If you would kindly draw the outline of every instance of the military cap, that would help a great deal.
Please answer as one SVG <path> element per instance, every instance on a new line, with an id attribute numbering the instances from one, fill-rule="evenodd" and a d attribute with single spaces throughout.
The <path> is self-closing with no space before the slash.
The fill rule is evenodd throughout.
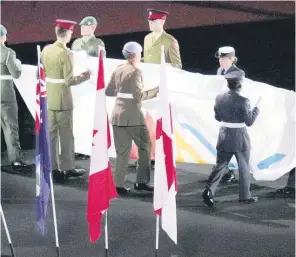
<path id="1" fill-rule="evenodd" d="M 59 27 L 64 28 L 69 30 L 73 30 L 74 27 L 77 22 L 68 20 L 58 19 L 56 21 L 56 26 Z"/>
<path id="2" fill-rule="evenodd" d="M 216 53 L 215 52 L 215 57 L 217 58 L 229 56 L 227 57 L 234 57 L 235 55 L 235 49 L 233 47 L 229 46 L 223 46 L 225 47 L 220 47 Z"/>
<path id="3" fill-rule="evenodd" d="M 148 13 L 148 19 L 151 20 L 160 19 L 164 19 L 164 21 L 169 13 L 161 10 L 153 9 L 147 9 Z"/>
<path id="4" fill-rule="evenodd" d="M 1 29 L 0 27 L 1 32 L 1 36 L 6 36 L 7 35 L 7 31 L 5 27 L 1 24 Z"/>
<path id="5" fill-rule="evenodd" d="M 225 79 L 227 79 L 229 81 L 239 81 L 243 80 L 243 79 L 245 76 L 245 72 L 242 70 L 238 68 L 236 70 L 232 71 L 229 72 L 224 75 Z"/>
<path id="6" fill-rule="evenodd" d="M 129 42 L 125 44 L 122 51 L 123 55 L 131 54 L 135 54 L 143 52 L 142 51 L 142 47 L 139 43 L 135 42 L 131 41 L 133 42 Z"/>
<path id="7" fill-rule="evenodd" d="M 91 16 L 86 16 L 88 17 L 83 18 L 81 22 L 79 24 L 80 26 L 85 25 L 97 25 L 98 23 L 95 17 Z"/>

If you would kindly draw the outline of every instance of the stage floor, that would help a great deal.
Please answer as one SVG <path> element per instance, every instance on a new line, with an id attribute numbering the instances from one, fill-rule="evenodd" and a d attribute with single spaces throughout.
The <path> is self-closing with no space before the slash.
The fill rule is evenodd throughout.
<path id="1" fill-rule="evenodd" d="M 274 182 L 252 182 L 252 194 L 260 196 L 260 202 L 246 205 L 238 203 L 238 184 L 220 186 L 215 198 L 216 207 L 213 211 L 203 206 L 201 195 L 205 185 L 205 181 L 212 167 L 208 165 L 177 164 L 179 190 L 177 198 L 178 218 L 178 246 L 174 245 L 161 230 L 158 257 L 295 257 L 295 200 L 279 196 L 274 193 L 277 189 L 285 186 L 287 179 L 287 175 Z M 56 253 L 51 203 L 48 209 L 48 233 L 46 237 L 40 236 L 35 230 L 35 200 L 36 190 L 34 174 L 12 174 L 2 169 L 1 176 L 1 190 L 2 204 L 17 257 L 55 257 Z M 152 195 L 143 194 L 129 198 L 119 198 L 112 201 L 108 214 L 109 234 L 109 257 L 153 257 L 155 245 L 155 216 L 153 212 Z M 58 183 L 54 184 L 61 257 L 91 257 L 104 256 L 104 236 L 95 244 L 90 244 L 86 216 L 86 207 L 88 176 L 69 180 L 64 183 Z M 1 256 L 11 256 L 3 226 L 1 226 Z M 89 161 L 77 161 L 77 167 L 89 168 Z M 132 185 L 135 178 L 135 174 L 132 169 L 126 184 Z M 33 161 L 34 151 L 26 151 L 26 159 Z M 113 168 L 115 162 L 111 160 Z"/>

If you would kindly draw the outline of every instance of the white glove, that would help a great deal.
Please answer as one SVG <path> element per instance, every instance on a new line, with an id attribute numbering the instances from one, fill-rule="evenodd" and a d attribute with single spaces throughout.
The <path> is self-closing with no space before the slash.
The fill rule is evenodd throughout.
<path id="1" fill-rule="evenodd" d="M 259 107 L 260 104 L 262 100 L 262 96 L 260 96 L 257 101 L 255 105 L 255 107 Z"/>

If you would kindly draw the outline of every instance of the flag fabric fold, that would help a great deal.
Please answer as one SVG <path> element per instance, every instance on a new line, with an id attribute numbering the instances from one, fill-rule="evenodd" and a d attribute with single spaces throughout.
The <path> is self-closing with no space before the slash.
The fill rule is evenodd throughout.
<path id="1" fill-rule="evenodd" d="M 36 145 L 35 159 L 36 175 L 36 220 L 37 228 L 43 236 L 46 232 L 46 218 L 48 202 L 50 194 L 51 159 L 50 146 L 48 126 L 47 107 L 47 95 L 45 79 L 45 74 L 43 65 L 41 59 L 40 49 L 38 46 L 38 76 L 36 90 L 36 119 L 35 123 Z"/>
<path id="2" fill-rule="evenodd" d="M 171 106 L 168 99 L 168 93 L 166 73 L 166 66 L 164 56 L 164 51 L 162 46 L 161 61 L 161 70 L 160 74 L 159 99 L 158 114 L 156 126 L 156 138 L 155 161 L 154 190 L 154 201 L 153 199 L 154 210 L 157 215 L 161 216 L 161 224 L 162 228 L 177 245 L 177 225 L 176 202 L 177 187 L 176 170 L 176 166 L 174 156 L 173 129 Z"/>
<path id="3" fill-rule="evenodd" d="M 89 234 L 91 242 L 93 243 L 100 237 L 101 221 L 102 214 L 110 207 L 110 200 L 117 197 L 117 194 L 114 182 L 110 163 L 109 159 L 108 150 L 111 146 L 111 138 L 107 112 L 105 91 L 104 70 L 102 51 L 100 51 L 97 84 L 96 94 L 95 111 L 91 157 L 90 162 L 89 182 L 88 189 L 87 216 L 87 220 L 89 224 Z"/>

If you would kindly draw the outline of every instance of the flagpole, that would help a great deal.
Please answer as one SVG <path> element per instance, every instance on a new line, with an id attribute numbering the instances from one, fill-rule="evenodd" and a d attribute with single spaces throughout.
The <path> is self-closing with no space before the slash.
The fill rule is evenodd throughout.
<path id="1" fill-rule="evenodd" d="M 57 257 L 60 257 L 59 240 L 58 236 L 57 221 L 56 215 L 55 200 L 54 194 L 53 179 L 53 175 L 51 169 L 50 171 L 50 189 L 52 202 L 53 216 L 54 221 L 55 239 L 56 245 Z M 40 45 L 37 45 L 38 64 L 38 66 L 40 65 L 41 55 L 41 50 Z M 38 72 L 40 71 L 40 67 L 38 67 Z M 40 80 L 40 77 L 39 78 Z"/>
<path id="2" fill-rule="evenodd" d="M 160 219 L 159 215 L 156 214 L 156 238 L 155 253 L 155 257 L 159 256 L 158 255 L 159 243 L 159 219 Z"/>
<path id="3" fill-rule="evenodd" d="M 57 257 L 60 257 L 59 240 L 58 235 L 57 222 L 56 213 L 55 202 L 54 193 L 53 184 L 52 171 L 50 171 L 50 185 L 51 189 L 50 192 L 51 190 L 52 205 L 53 213 L 54 225 L 55 235 L 56 247 L 57 253 Z"/>
<path id="4" fill-rule="evenodd" d="M 2 204 L 0 204 L 1 217 L 3 222 L 7 237 L 9 243 L 12 256 L 12 257 L 16 257 L 15 253 L 14 252 L 13 244 L 12 244 L 8 228 L 5 218 L 4 213 L 2 208 Z"/>
<path id="5" fill-rule="evenodd" d="M 108 257 L 108 213 L 106 209 L 105 218 L 105 257 Z"/>

